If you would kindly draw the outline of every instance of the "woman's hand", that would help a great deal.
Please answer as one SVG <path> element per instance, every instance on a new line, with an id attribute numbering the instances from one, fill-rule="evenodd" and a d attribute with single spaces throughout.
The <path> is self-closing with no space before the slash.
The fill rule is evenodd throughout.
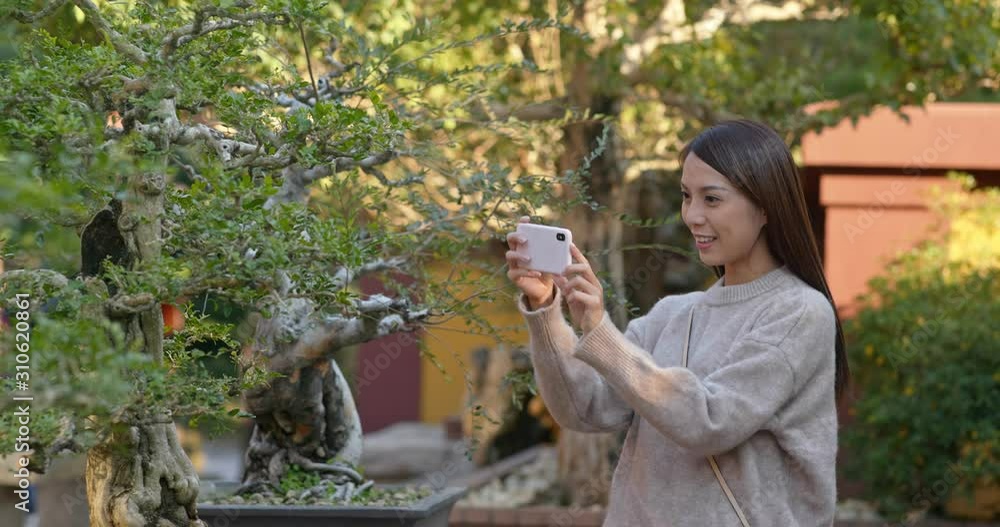
<path id="1" fill-rule="evenodd" d="M 507 251 L 506 258 L 508 265 L 508 276 L 525 295 L 529 303 L 529 308 L 535 310 L 550 304 L 554 297 L 553 282 L 553 275 L 521 267 L 529 262 L 528 257 L 520 255 L 516 251 L 523 244 L 527 244 L 527 240 L 513 232 L 507 234 L 506 239 L 511 250 Z M 527 216 L 523 216 L 519 219 L 519 223 L 529 223 L 531 219 Z"/>
<path id="2" fill-rule="evenodd" d="M 567 266 L 563 274 L 554 276 L 555 283 L 559 288 L 570 309 L 571 318 L 585 335 L 596 327 L 602 321 L 605 311 L 603 300 L 603 288 L 585 257 L 575 244 L 571 244 L 571 254 L 575 263 Z"/>

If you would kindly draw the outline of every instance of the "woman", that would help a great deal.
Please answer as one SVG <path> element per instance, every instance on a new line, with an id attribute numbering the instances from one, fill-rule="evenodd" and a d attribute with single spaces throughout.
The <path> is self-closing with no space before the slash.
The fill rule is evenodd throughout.
<path id="1" fill-rule="evenodd" d="M 682 152 L 682 218 L 694 237 L 702 262 L 714 268 L 719 278 L 707 291 L 664 297 L 646 315 L 630 322 L 622 335 L 604 310 L 602 287 L 581 251 L 572 245 L 573 262 L 561 276 L 528 270 L 515 250 L 525 241 L 509 233 L 508 276 L 519 286 L 518 306 L 527 321 L 537 384 L 551 414 L 563 427 L 588 433 L 629 429 L 613 479 L 605 526 L 669 525 L 674 526 L 754 525 L 771 527 L 833 525 L 836 498 L 837 402 L 849 379 L 839 320 L 825 280 L 793 158 L 780 136 L 763 124 L 744 120 L 721 123 L 702 132 Z M 563 298 L 583 336 L 579 338 L 561 314 Z"/>

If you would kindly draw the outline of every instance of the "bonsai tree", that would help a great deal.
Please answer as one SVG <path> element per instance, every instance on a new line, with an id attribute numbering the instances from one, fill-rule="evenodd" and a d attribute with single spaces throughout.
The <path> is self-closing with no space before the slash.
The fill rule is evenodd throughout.
<path id="1" fill-rule="evenodd" d="M 31 321 L 1 335 L 10 350 L 24 327 L 31 343 L 19 354 L 4 354 L 4 372 L 12 372 L 21 354 L 30 357 L 30 382 L 11 375 L 4 388 L 31 398 L 31 470 L 41 472 L 51 457 L 65 451 L 87 452 L 86 478 L 92 525 L 197 526 L 198 478 L 177 440 L 175 418 L 219 419 L 239 411 L 226 408 L 226 396 L 242 395 L 255 423 L 244 480 L 245 492 L 274 493 L 290 466 L 322 476 L 324 489 L 347 499 L 364 484 L 353 466 L 360 457 L 360 423 L 346 379 L 332 356 L 341 348 L 398 332 L 411 332 L 459 315 L 486 333 L 492 327 L 474 313 L 475 299 L 455 296 L 468 286 L 485 302 L 494 299 L 493 275 L 474 280 L 457 270 L 443 282 L 428 276 L 424 264 L 435 261 L 460 262 L 543 203 L 556 203 L 552 191 L 559 184 L 582 188 L 577 170 L 555 177 L 518 174 L 482 156 L 468 156 L 453 134 L 490 135 L 513 146 L 532 131 L 470 114 L 506 76 L 532 70 L 530 62 L 465 63 L 460 50 L 559 24 L 545 19 L 506 22 L 472 38 L 452 39 L 431 21 L 377 9 L 370 19 L 315 0 L 95 3 L 91 0 L 54 1 L 32 12 L 33 2 L 17 2 L 4 13 L 20 23 L 14 56 L 0 64 L 0 147 L 5 273 L 0 276 L 0 289 L 11 321 Z M 231 338 L 231 328 L 203 316 L 198 309 L 210 296 L 251 311 L 252 337 L 241 346 Z M 201 363 L 209 342 L 239 362 L 237 376 L 210 376 Z M 180 303 L 188 314 L 183 331 L 164 327 L 161 304 Z M 9 407 L 0 418 L 3 449 L 13 449 L 20 425 Z M 80 30 L 68 38 L 45 29 L 49 19 L 76 15 Z M 360 277 L 382 278 L 391 294 L 364 296 L 355 287 Z M 388 34 L 378 23 L 394 23 Z"/>

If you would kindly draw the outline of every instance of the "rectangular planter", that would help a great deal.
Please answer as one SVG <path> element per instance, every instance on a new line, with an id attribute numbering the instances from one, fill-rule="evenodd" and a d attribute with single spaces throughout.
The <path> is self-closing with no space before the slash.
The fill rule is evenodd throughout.
<path id="1" fill-rule="evenodd" d="M 209 526 L 246 527 L 391 527 L 409 526 L 418 527 L 447 527 L 449 515 L 454 504 L 467 492 L 463 487 L 447 487 L 407 507 L 331 506 L 282 506 L 260 505 L 220 505 L 198 504 L 199 517 Z"/>

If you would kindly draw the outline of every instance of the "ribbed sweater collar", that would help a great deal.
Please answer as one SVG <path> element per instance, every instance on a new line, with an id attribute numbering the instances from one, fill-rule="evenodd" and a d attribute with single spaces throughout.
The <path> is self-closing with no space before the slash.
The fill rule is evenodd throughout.
<path id="1" fill-rule="evenodd" d="M 736 303 L 753 298 L 772 290 L 785 283 L 789 283 L 796 276 L 783 265 L 747 283 L 730 286 L 723 286 L 724 277 L 718 279 L 706 292 L 704 299 L 705 303 L 711 305 L 720 305 Z"/>

